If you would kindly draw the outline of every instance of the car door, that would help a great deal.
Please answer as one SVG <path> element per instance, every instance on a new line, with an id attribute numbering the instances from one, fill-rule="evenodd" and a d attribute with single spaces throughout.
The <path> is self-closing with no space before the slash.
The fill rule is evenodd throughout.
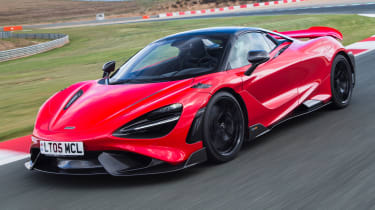
<path id="1" fill-rule="evenodd" d="M 288 62 L 283 61 L 283 54 L 276 56 L 276 51 L 280 50 L 280 46 L 270 38 L 261 32 L 250 32 L 239 35 L 234 42 L 228 59 L 228 69 L 248 69 L 251 65 L 247 59 L 248 52 L 252 50 L 264 50 L 270 53 L 271 57 L 270 60 L 265 63 L 258 66 L 250 76 L 243 75 L 243 89 L 258 103 L 262 110 L 255 113 L 249 113 L 249 121 L 253 121 L 255 123 L 261 123 L 266 126 L 273 124 L 284 117 L 298 105 L 298 82 L 294 76 L 295 69 L 288 65 Z M 253 103 L 249 106 L 256 107 Z"/>

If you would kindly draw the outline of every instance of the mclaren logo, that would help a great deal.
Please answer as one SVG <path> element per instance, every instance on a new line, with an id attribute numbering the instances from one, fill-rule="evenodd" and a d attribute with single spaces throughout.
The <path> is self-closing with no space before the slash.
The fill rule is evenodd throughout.
<path id="1" fill-rule="evenodd" d="M 71 130 L 75 129 L 75 126 L 68 126 L 63 129 L 67 130 Z"/>

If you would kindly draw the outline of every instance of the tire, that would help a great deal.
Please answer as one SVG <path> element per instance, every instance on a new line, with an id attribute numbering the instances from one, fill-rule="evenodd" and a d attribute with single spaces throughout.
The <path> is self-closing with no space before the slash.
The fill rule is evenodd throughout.
<path id="1" fill-rule="evenodd" d="M 203 121 L 203 143 L 206 148 L 209 160 L 213 162 L 220 163 L 229 161 L 236 157 L 242 146 L 245 136 L 245 119 L 240 104 L 232 94 L 222 91 L 224 92 L 219 92 L 212 97 L 207 106 Z"/>
<path id="2" fill-rule="evenodd" d="M 331 75 L 331 82 L 332 104 L 332 108 L 337 109 L 346 108 L 344 107 L 348 106 L 351 100 L 353 89 L 353 73 L 349 61 L 342 55 L 337 55 L 334 60 L 332 64 Z"/>

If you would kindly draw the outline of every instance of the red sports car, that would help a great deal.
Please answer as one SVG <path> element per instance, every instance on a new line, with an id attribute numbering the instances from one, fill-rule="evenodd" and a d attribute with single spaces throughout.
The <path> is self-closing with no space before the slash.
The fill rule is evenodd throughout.
<path id="1" fill-rule="evenodd" d="M 109 174 L 119 176 L 140 175 L 169 172 L 184 169 L 209 160 L 216 162 L 225 162 L 235 158 L 244 142 L 260 136 L 286 120 L 308 113 L 328 105 L 337 108 L 346 107 L 350 102 L 355 81 L 355 61 L 353 55 L 345 49 L 340 42 L 342 34 L 335 29 L 324 27 L 313 27 L 306 30 L 283 32 L 270 31 L 258 28 L 232 27 L 224 27 L 195 30 L 172 35 L 153 42 L 137 53 L 115 71 L 115 61 L 106 63 L 103 67 L 104 74 L 102 79 L 77 83 L 55 94 L 43 104 L 38 114 L 32 139 L 31 160 L 25 164 L 27 168 L 49 173 L 66 174 Z"/>

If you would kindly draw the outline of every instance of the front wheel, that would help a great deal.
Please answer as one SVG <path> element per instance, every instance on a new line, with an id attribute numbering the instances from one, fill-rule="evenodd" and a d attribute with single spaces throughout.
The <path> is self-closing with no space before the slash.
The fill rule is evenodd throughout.
<path id="1" fill-rule="evenodd" d="M 348 60 L 342 55 L 337 55 L 333 62 L 332 66 L 331 75 L 331 82 L 332 102 L 332 106 L 337 109 L 342 108 L 348 106 L 351 100 L 353 88 L 353 73 L 351 69 L 351 66 Z"/>
<path id="2" fill-rule="evenodd" d="M 244 141 L 245 129 L 245 122 L 242 109 L 239 103 L 233 95 L 227 92 L 219 92 L 212 97 L 207 106 L 203 122 L 204 146 L 206 147 L 209 159 L 214 162 L 225 162 L 234 158 L 238 153 Z"/>

